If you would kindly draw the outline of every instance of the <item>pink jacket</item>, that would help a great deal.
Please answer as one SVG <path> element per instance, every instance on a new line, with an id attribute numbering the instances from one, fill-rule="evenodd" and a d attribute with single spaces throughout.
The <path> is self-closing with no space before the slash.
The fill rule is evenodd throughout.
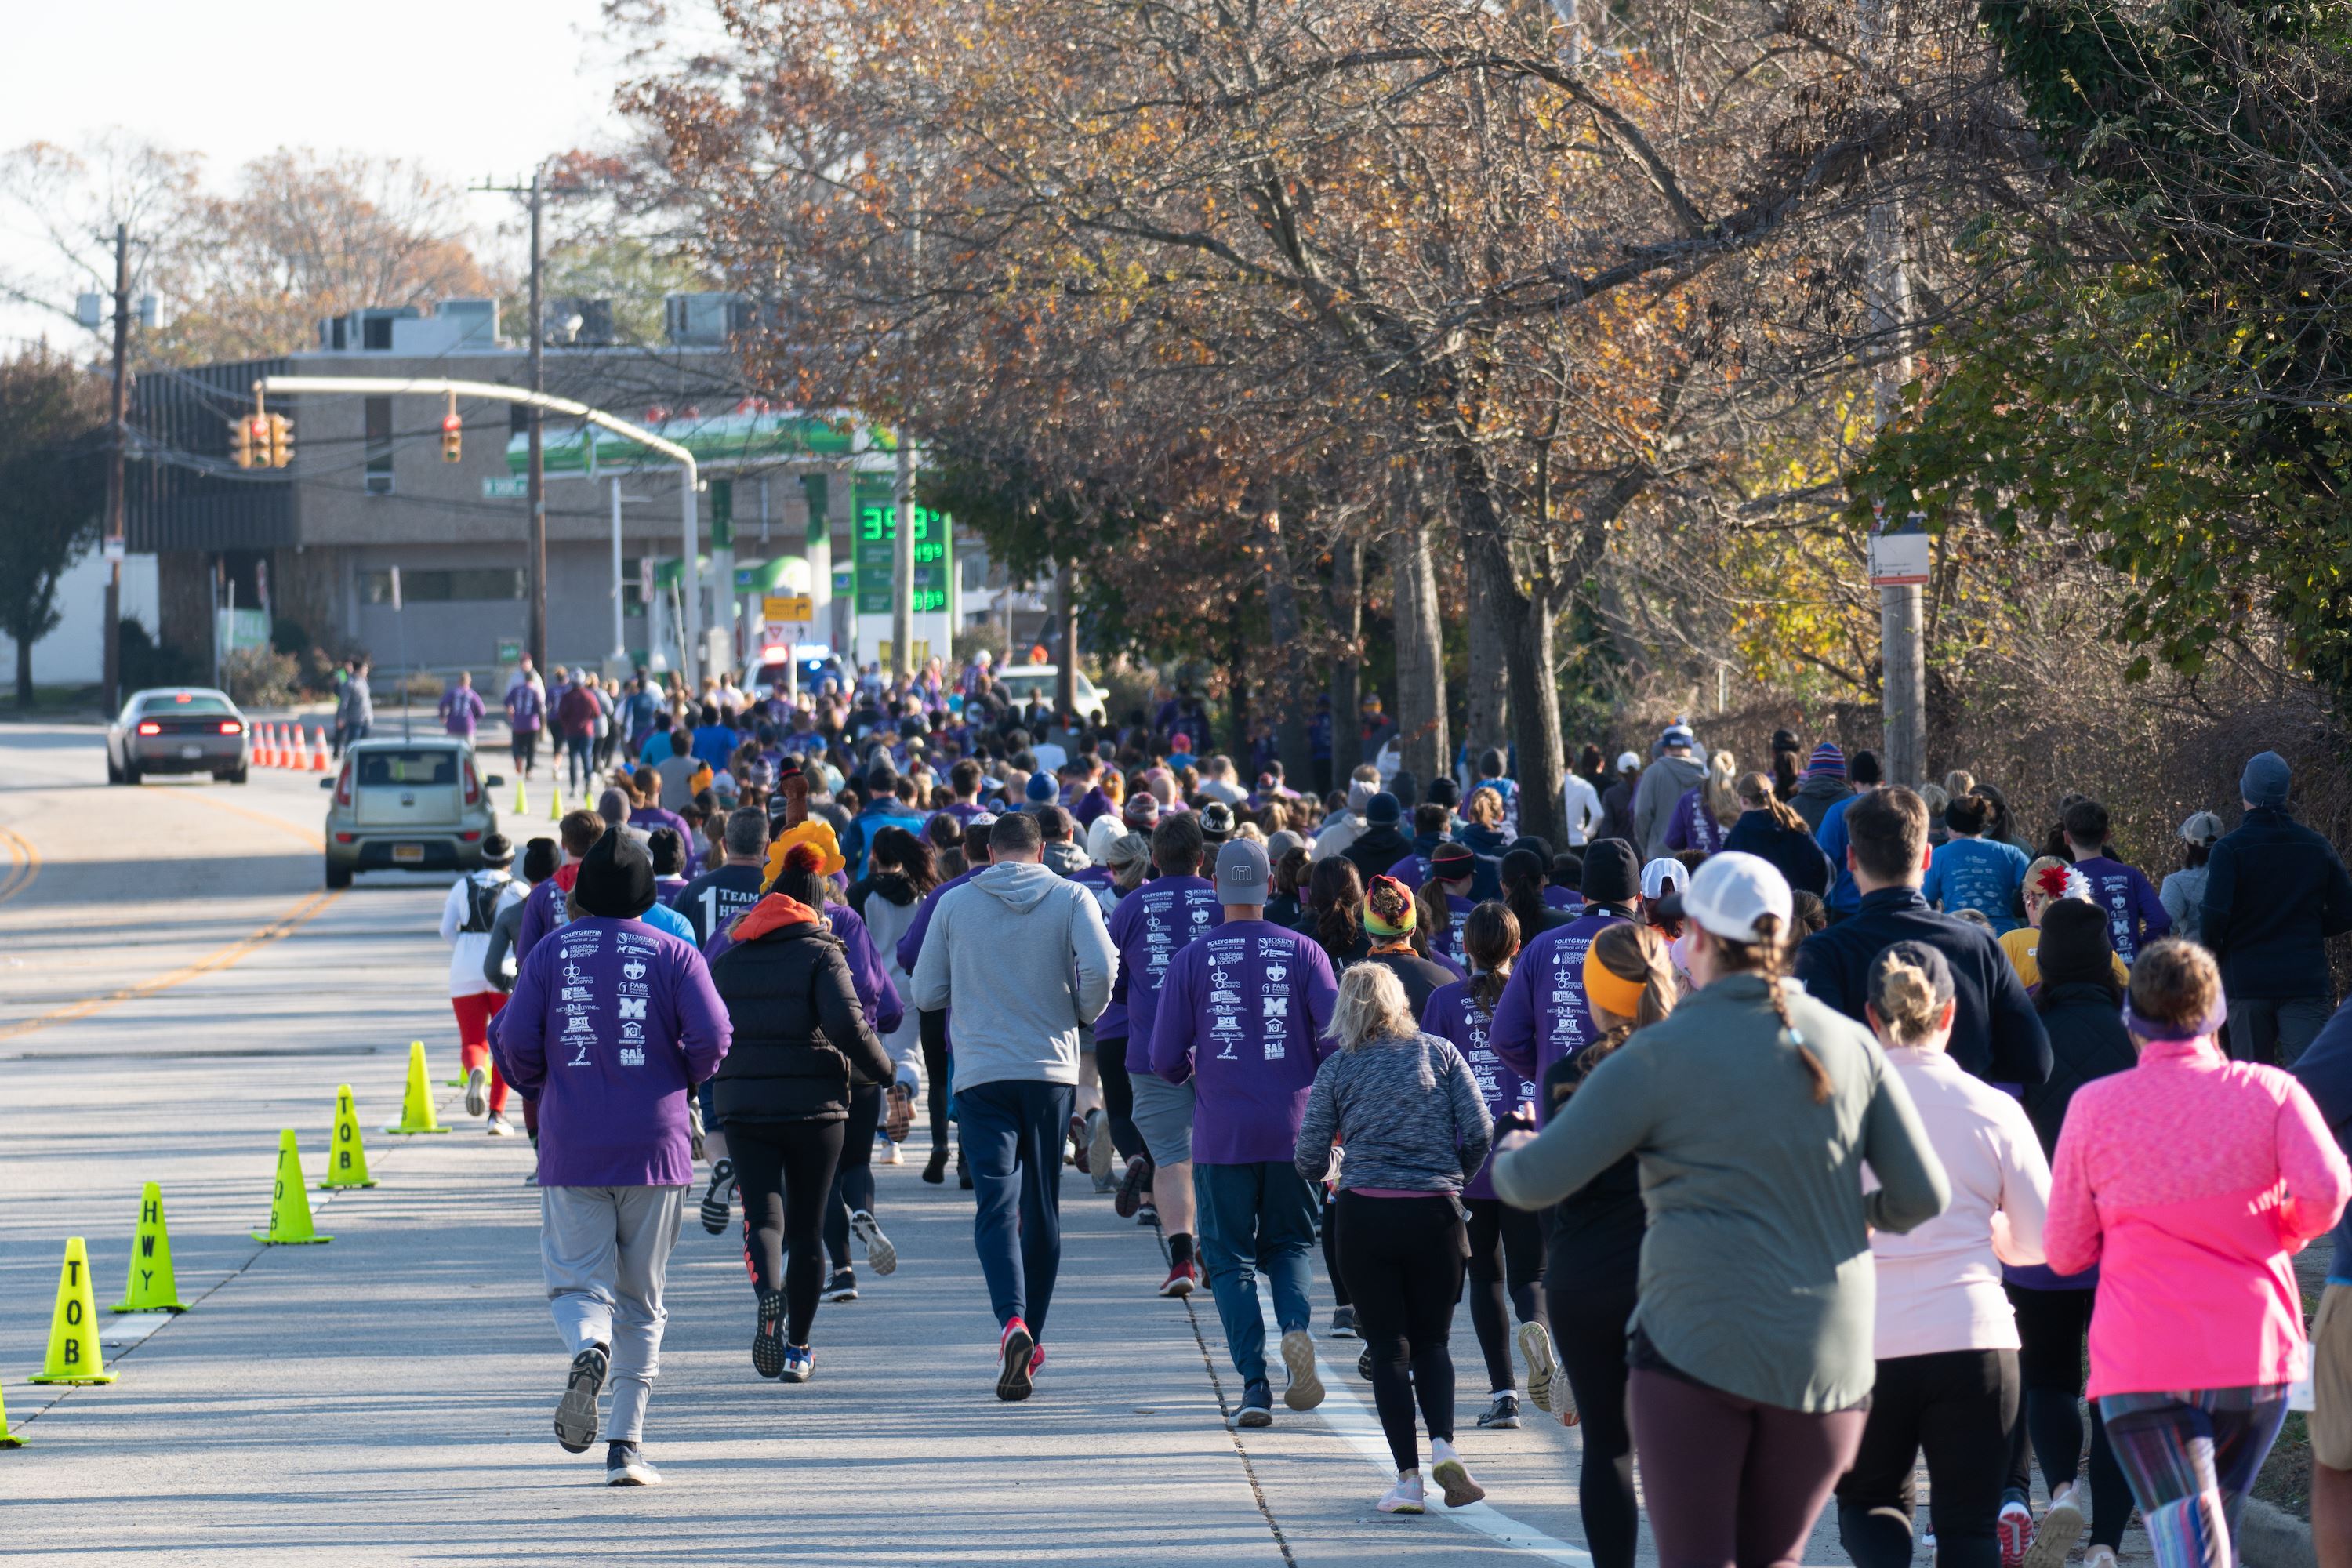
<path id="1" fill-rule="evenodd" d="M 2138 1067 L 2087 1084 L 2074 1094 L 2058 1145 L 2044 1241 L 2049 1266 L 2063 1274 L 2102 1268 L 2090 1332 L 2090 1395 L 2289 1384 L 2301 1374 L 2307 1352 L 2291 1256 L 2336 1224 L 2352 1193 L 2352 1171 L 2306 1091 L 2285 1071 L 2227 1059 L 2209 1038 L 2145 1043 Z"/>

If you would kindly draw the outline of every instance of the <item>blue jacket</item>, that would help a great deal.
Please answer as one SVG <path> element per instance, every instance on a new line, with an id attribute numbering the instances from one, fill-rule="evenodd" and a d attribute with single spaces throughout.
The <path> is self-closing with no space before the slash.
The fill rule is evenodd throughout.
<path id="1" fill-rule="evenodd" d="M 2248 809 L 2240 828 L 2218 840 L 2211 850 L 2202 910 L 2201 937 L 2221 964 L 2225 993 L 2231 999 L 2287 999 L 2334 995 L 2323 941 L 2352 929 L 2352 879 L 2326 838 L 2276 808 Z"/>
<path id="2" fill-rule="evenodd" d="M 2053 1064 L 2048 1034 L 2015 971 L 1990 931 L 1932 910 L 1916 888 L 1882 889 L 1861 898 L 1856 912 L 1807 939 L 1798 949 L 1793 973 L 1814 998 L 1858 1021 L 1864 1021 L 1870 966 L 1881 952 L 1898 941 L 1916 940 L 1944 953 L 1952 969 L 1958 1007 L 1947 1053 L 1964 1069 L 1989 1082 L 2034 1088 L 2047 1082 Z"/>
<path id="3" fill-rule="evenodd" d="M 1832 871 L 1828 858 L 1811 833 L 1802 829 L 1783 829 L 1776 826 L 1769 810 L 1744 810 L 1724 838 L 1721 849 L 1754 854 L 1778 868 L 1792 889 L 1825 897 Z"/>
<path id="4" fill-rule="evenodd" d="M 2352 1152 L 2352 1004 L 2337 1010 L 2290 1069 L 2312 1098 L 2340 1143 Z M 2333 1231 L 2334 1254 L 2328 1275 L 2328 1283 L 2352 1285 L 2352 1208 Z"/>
<path id="5" fill-rule="evenodd" d="M 1848 795 L 1832 803 L 1825 811 L 1816 835 L 1820 847 L 1828 858 L 1832 870 L 1832 887 L 1824 901 L 1834 915 L 1851 915 L 1859 905 L 1861 895 L 1846 860 L 1851 839 L 1843 817 L 1859 795 Z"/>

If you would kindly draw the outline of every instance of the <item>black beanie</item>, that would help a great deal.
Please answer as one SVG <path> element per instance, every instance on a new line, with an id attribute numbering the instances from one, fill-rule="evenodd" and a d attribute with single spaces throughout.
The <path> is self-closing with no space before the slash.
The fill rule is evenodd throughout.
<path id="1" fill-rule="evenodd" d="M 1580 891 L 1587 903 L 1630 904 L 1640 892 L 1640 866 L 1633 847 L 1624 840 L 1611 838 L 1594 841 L 1585 846 Z"/>
<path id="2" fill-rule="evenodd" d="M 2082 899 L 2067 898 L 2052 902 L 2043 916 L 2034 953 L 2043 986 L 2080 982 L 2112 985 L 2114 954 L 2107 914 L 2096 905 Z"/>
<path id="3" fill-rule="evenodd" d="M 656 900 L 656 879 L 648 849 L 632 836 L 615 828 L 608 828 L 580 862 L 573 892 L 581 910 L 592 917 L 634 919 L 645 913 Z"/>

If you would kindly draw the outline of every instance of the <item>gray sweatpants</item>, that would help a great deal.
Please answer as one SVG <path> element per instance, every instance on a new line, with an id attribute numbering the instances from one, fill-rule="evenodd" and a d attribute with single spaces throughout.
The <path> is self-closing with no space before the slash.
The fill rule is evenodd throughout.
<path id="1" fill-rule="evenodd" d="M 608 1346 L 610 1400 L 604 1440 L 639 1442 L 651 1383 L 656 1373 L 666 1316 L 662 1297 L 668 1262 L 680 1228 L 688 1189 L 671 1186 L 577 1187 L 542 1185 L 542 1265 L 553 1319 L 572 1354 L 595 1343 Z"/>

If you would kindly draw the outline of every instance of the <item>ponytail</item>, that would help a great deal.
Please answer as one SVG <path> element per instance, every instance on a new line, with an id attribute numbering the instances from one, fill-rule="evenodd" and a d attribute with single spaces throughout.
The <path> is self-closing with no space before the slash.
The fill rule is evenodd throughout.
<path id="1" fill-rule="evenodd" d="M 1802 831 L 1811 837 L 1811 831 L 1803 819 L 1776 791 L 1770 780 L 1759 772 L 1741 776 L 1737 787 L 1740 803 L 1745 806 L 1766 811 L 1776 827 L 1783 832 Z"/>
<path id="2" fill-rule="evenodd" d="M 1766 983 L 1769 1002 L 1782 1032 L 1788 1037 L 1810 1080 L 1813 1103 L 1826 1103 L 1835 1087 L 1818 1056 L 1811 1048 L 1790 1016 L 1785 984 L 1787 947 L 1780 917 L 1768 913 L 1758 916 L 1754 923 L 1759 940 L 1749 944 L 1708 936 L 1722 952 L 1727 968 L 1755 973 Z"/>

